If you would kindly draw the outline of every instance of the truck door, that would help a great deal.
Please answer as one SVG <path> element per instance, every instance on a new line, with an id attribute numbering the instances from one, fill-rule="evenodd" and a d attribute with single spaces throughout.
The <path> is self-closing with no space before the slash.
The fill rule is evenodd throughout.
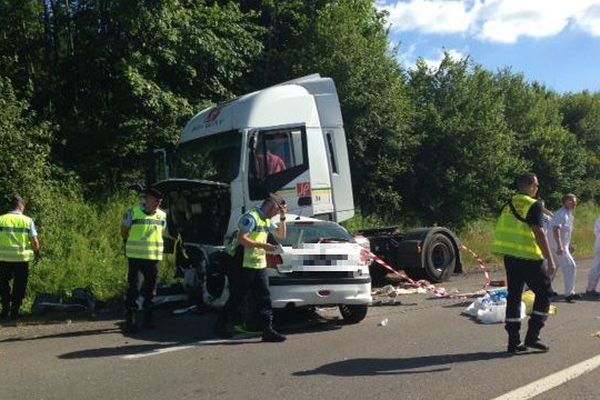
<path id="1" fill-rule="evenodd" d="M 311 202 L 310 191 L 305 194 L 297 190 L 298 183 L 306 182 L 310 186 L 309 167 L 306 134 L 305 126 L 296 127 L 265 129 L 254 131 L 249 133 L 248 182 L 248 196 L 251 203 L 256 203 L 265 198 L 268 194 L 277 192 L 287 200 L 290 210 L 297 210 L 303 206 L 310 206 Z"/>

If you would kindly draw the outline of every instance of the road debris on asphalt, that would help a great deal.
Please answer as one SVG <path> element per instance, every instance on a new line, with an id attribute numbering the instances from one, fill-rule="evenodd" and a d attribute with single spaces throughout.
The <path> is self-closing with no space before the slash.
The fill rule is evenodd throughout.
<path id="1" fill-rule="evenodd" d="M 41 315 L 49 311 L 71 312 L 80 311 L 86 311 L 94 315 L 96 308 L 96 299 L 91 289 L 87 288 L 75 288 L 70 295 L 61 296 L 42 293 L 37 295 L 32 306 L 32 314 L 37 315 Z"/>
<path id="2" fill-rule="evenodd" d="M 384 319 L 378 323 L 378 326 L 383 327 L 387 326 L 389 320 L 387 319 L 389 318 L 386 318 Z"/>

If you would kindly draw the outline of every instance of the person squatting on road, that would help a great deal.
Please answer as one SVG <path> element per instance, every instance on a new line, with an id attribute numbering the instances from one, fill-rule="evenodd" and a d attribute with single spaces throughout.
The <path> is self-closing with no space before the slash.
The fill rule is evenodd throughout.
<path id="1" fill-rule="evenodd" d="M 32 219 L 24 215 L 26 203 L 19 195 L 12 197 L 11 203 L 12 211 L 0 216 L 0 296 L 2 307 L 0 314 L 1 319 L 17 320 L 25 293 L 29 274 L 29 263 L 33 260 L 37 261 L 40 257 L 40 246 L 35 225 Z M 10 285 L 13 280 L 12 291 Z"/>
<path id="2" fill-rule="evenodd" d="M 589 298 L 596 299 L 600 298 L 600 293 L 596 291 L 597 286 L 600 279 L 600 218 L 598 218 L 595 223 L 595 234 L 596 238 L 595 243 L 595 254 L 592 268 L 589 273 L 587 286 L 585 295 Z"/>
<path id="3" fill-rule="evenodd" d="M 233 336 L 233 322 L 247 294 L 252 291 L 256 294 L 261 320 L 262 340 L 266 342 L 281 342 L 287 338 L 273 329 L 273 317 L 267 270 L 266 252 L 275 252 L 277 247 L 267 243 L 269 231 L 273 233 L 280 239 L 285 239 L 287 234 L 285 221 L 287 209 L 284 199 L 277 195 L 271 193 L 263 202 L 260 207 L 256 207 L 241 216 L 238 224 L 239 230 L 237 237 L 230 249 L 230 255 L 234 256 L 229 272 L 231 289 L 230 296 L 215 325 L 215 331 L 218 336 L 228 338 Z M 280 216 L 280 225 L 276 225 L 271 220 L 278 212 Z M 241 269 L 237 264 L 241 260 Z"/>
<path id="4" fill-rule="evenodd" d="M 496 226 L 495 237 L 492 249 L 493 254 L 503 255 L 506 272 L 508 291 L 505 324 L 505 328 L 508 334 L 508 341 L 507 352 L 514 353 L 525 351 L 528 347 L 548 352 L 549 347 L 540 341 L 539 334 L 544 325 L 547 318 L 550 304 L 549 294 L 550 290 L 550 278 L 556 269 L 547 238 L 542 226 L 543 203 L 535 199 L 539 186 L 538 178 L 535 174 L 525 173 L 517 178 L 516 183 L 518 193 L 503 207 Z M 529 320 L 527 333 L 523 344 L 520 339 L 520 330 L 521 326 L 520 311 L 523 288 L 525 283 L 536 294 L 532 313 Z M 544 268 L 544 257 L 547 261 L 547 269 Z"/>
<path id="5" fill-rule="evenodd" d="M 143 304 L 144 318 L 143 327 L 151 330 L 154 326 L 152 311 L 152 304 L 156 291 L 159 266 L 163 256 L 163 237 L 166 227 L 166 213 L 158 208 L 163 195 L 158 190 L 151 188 L 145 191 L 145 202 L 130 209 L 125 215 L 121 230 L 121 236 L 125 240 L 126 254 L 128 261 L 128 288 L 126 298 L 126 313 L 125 330 L 130 333 L 134 333 L 139 330 L 136 316 L 138 308 L 137 300 L 141 292 L 144 299 Z"/>
<path id="6" fill-rule="evenodd" d="M 576 264 L 571 252 L 571 240 L 574 227 L 574 214 L 577 204 L 577 197 L 573 194 L 567 194 L 562 198 L 563 206 L 555 214 L 550 223 L 549 242 L 557 267 L 561 269 L 564 278 L 565 298 L 566 302 L 572 302 L 576 299 L 580 299 L 580 295 L 575 293 L 576 268 Z M 555 273 L 552 278 L 556 275 Z"/>

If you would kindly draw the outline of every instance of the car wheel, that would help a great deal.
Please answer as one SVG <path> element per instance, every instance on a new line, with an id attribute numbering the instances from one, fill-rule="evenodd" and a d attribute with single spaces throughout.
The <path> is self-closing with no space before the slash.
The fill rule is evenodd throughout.
<path id="1" fill-rule="evenodd" d="M 446 236 L 436 232 L 428 241 L 424 250 L 424 275 L 431 283 L 438 283 L 447 280 L 451 272 L 454 270 L 457 256 L 453 245 L 450 239 Z"/>
<path id="2" fill-rule="evenodd" d="M 350 324 L 355 324 L 360 322 L 366 317 L 368 309 L 368 305 L 340 305 L 339 308 L 344 321 Z"/>

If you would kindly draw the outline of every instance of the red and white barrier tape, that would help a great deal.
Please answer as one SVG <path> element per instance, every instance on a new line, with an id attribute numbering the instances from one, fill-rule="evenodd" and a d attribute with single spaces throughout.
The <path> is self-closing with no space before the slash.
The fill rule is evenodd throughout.
<path id="1" fill-rule="evenodd" d="M 446 296 L 447 294 L 445 289 L 438 289 L 432 284 L 426 280 L 415 281 L 409 277 L 404 273 L 402 273 L 396 270 L 379 257 L 369 250 L 367 250 L 369 254 L 377 264 L 381 266 L 404 279 L 408 282 L 408 285 L 414 288 L 422 288 L 434 294 L 439 297 Z"/>
<path id="2" fill-rule="evenodd" d="M 461 295 L 457 293 L 450 295 L 443 289 L 439 289 L 429 282 L 425 280 L 414 281 L 404 273 L 398 271 L 392 267 L 379 257 L 369 250 L 366 250 L 377 264 L 406 280 L 409 286 L 416 288 L 423 288 L 439 297 L 460 297 Z M 463 244 L 461 244 L 461 248 L 471 254 L 478 264 L 485 277 L 485 283 L 483 287 L 485 289 L 490 286 L 506 286 L 503 280 L 495 281 L 491 280 L 489 269 L 485 264 L 480 256 Z"/>

